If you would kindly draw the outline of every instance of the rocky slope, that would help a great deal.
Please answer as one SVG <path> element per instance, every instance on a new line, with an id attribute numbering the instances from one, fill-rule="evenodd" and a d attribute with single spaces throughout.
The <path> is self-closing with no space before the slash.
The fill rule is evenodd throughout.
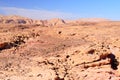
<path id="1" fill-rule="evenodd" d="M 39 20 L 37 21 L 42 21 L 42 25 L 34 25 L 38 22 L 31 19 L 31 23 L 12 23 L 8 24 L 3 21 L 8 20 L 8 16 L 7 19 L 4 19 L 0 24 L 0 76 L 0 80 L 120 80 L 120 64 L 119 66 L 120 58 L 120 31 L 120 22 L 110 21 L 102 21 L 93 23 L 89 22 L 81 23 L 68 23 L 60 19 L 47 20 L 45 21 Z M 17 17 L 17 18 L 10 17 L 9 19 L 12 19 L 16 21 L 17 19 L 21 19 L 26 21 L 27 22 L 28 18 L 27 19 Z M 2 15 L 2 19 L 4 18 Z"/>

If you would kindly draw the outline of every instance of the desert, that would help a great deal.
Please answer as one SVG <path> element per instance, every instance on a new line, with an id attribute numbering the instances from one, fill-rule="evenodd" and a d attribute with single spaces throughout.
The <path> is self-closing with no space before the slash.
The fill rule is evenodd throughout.
<path id="1" fill-rule="evenodd" d="M 89 19 L 89 18 L 84 19 L 72 20 L 65 20 L 57 18 L 53 19 L 43 20 L 35 20 L 28 18 L 23 17 L 14 15 L 10 16 L 5 16 L 1 15 L 0 18 L 0 80 L 120 80 L 120 64 L 119 66 L 120 60 L 120 21 L 114 21 L 106 19 L 98 18 L 93 18 Z"/>

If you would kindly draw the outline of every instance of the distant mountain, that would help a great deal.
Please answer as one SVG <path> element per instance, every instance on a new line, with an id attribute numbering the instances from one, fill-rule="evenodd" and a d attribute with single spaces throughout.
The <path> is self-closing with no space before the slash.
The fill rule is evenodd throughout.
<path id="1" fill-rule="evenodd" d="M 28 18 L 15 15 L 6 16 L 0 15 L 0 23 L 5 24 L 34 24 L 44 26 L 55 26 L 67 24 L 78 25 L 82 23 L 83 24 L 85 22 L 90 22 L 88 23 L 95 22 L 100 22 L 109 21 L 111 20 L 100 18 L 84 18 L 76 20 L 65 20 L 57 18 L 52 19 L 48 20 L 35 20 Z"/>
<path id="2" fill-rule="evenodd" d="M 80 18 L 82 19 L 72 20 L 66 20 L 66 24 L 71 25 L 94 25 L 96 23 L 102 22 L 106 22 L 111 21 L 109 19 L 99 18 Z"/>
<path id="3" fill-rule="evenodd" d="M 0 19 L 0 23 L 7 24 L 30 24 L 34 21 L 31 19 L 19 16 L 14 15 L 10 16 L 2 16 L 1 14 Z"/>
<path id="4" fill-rule="evenodd" d="M 99 22 L 106 21 L 110 21 L 108 19 L 100 18 L 83 18 L 76 20 L 78 21 L 82 21 L 87 22 L 85 21 L 90 22 Z"/>
<path id="5" fill-rule="evenodd" d="M 57 18 L 49 20 L 35 20 L 28 18 L 14 15 L 10 16 L 6 16 L 0 15 L 0 23 L 5 24 L 37 24 L 47 26 L 53 26 L 65 24 L 65 21 L 61 19 Z"/>
<path id="6" fill-rule="evenodd" d="M 58 25 L 62 25 L 65 24 L 65 21 L 61 19 L 57 18 L 52 19 L 48 20 L 47 21 L 47 25 L 52 26 Z"/>

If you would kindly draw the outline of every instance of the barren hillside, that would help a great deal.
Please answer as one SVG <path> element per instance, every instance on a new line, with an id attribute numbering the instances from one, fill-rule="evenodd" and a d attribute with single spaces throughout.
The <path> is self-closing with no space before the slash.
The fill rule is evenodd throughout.
<path id="1" fill-rule="evenodd" d="M 119 66 L 120 58 L 120 22 L 118 21 L 111 21 L 103 19 L 99 20 L 97 18 L 97 21 L 92 19 L 93 21 L 85 20 L 84 18 L 84 21 L 79 20 L 75 21 L 68 21 L 60 19 L 42 20 L 34 20 L 27 18 L 16 16 L 0 16 L 0 71 L 0 80 L 120 80 L 120 64 Z"/>

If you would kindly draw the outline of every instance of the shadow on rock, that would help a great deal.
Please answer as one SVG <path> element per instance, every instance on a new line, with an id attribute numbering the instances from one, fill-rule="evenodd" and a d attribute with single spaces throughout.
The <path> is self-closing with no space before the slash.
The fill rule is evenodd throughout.
<path id="1" fill-rule="evenodd" d="M 111 66 L 112 69 L 117 70 L 118 68 L 116 67 L 120 64 L 119 63 L 115 57 L 115 55 L 111 53 L 111 54 L 108 55 L 108 58 L 110 58 L 110 62 Z"/>

